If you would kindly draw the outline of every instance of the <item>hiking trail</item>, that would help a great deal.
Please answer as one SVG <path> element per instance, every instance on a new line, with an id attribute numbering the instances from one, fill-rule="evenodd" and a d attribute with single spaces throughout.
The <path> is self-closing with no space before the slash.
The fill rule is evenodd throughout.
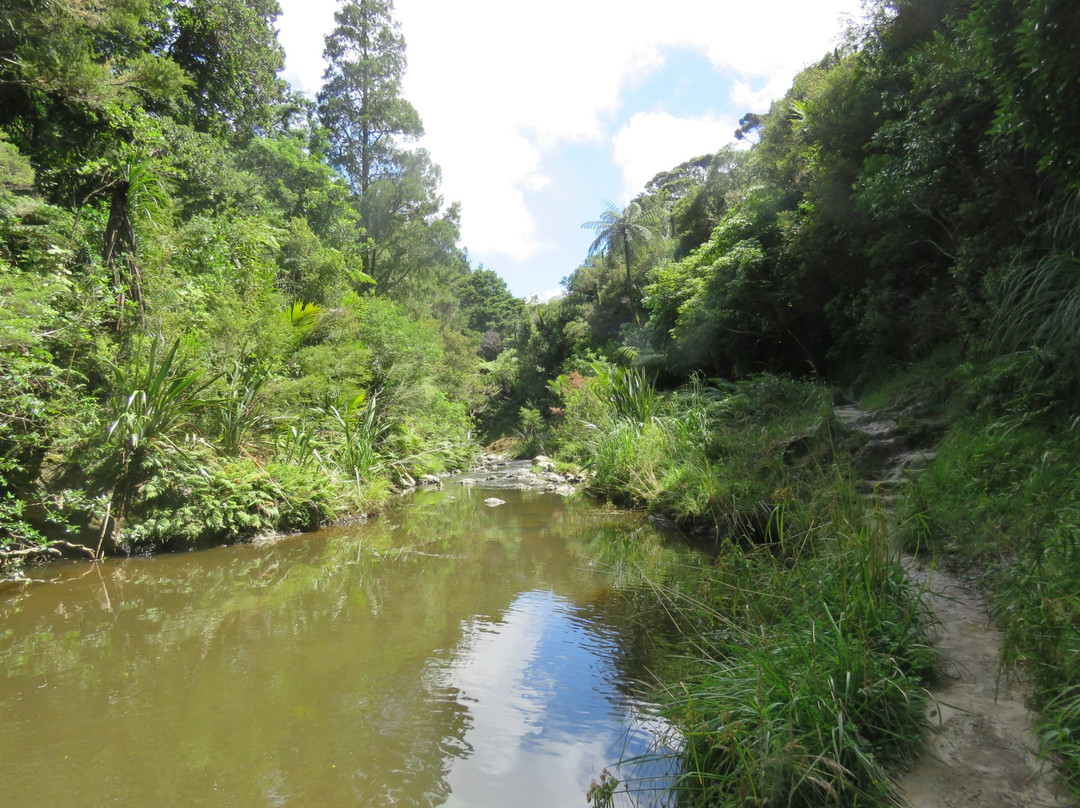
<path id="1" fill-rule="evenodd" d="M 932 692 L 928 714 L 930 725 L 922 754 L 910 770 L 900 774 L 896 780 L 903 803 L 912 808 L 1056 808 L 1073 804 L 1055 789 L 1048 765 L 1036 758 L 1037 740 L 1032 732 L 1032 715 L 1026 705 L 1024 683 L 1002 675 L 999 664 L 1003 636 L 991 623 L 985 603 L 973 587 L 956 576 L 921 559 L 905 556 L 903 562 L 910 578 L 923 589 L 926 606 L 937 622 L 932 635 L 943 657 L 942 680 Z M 936 455 L 932 447 L 943 426 L 933 419 L 920 419 L 916 412 L 902 415 L 866 411 L 850 405 L 837 407 L 836 414 L 845 428 L 865 441 L 854 454 L 855 465 L 864 473 L 866 493 L 887 506 L 897 497 L 896 492 Z"/>

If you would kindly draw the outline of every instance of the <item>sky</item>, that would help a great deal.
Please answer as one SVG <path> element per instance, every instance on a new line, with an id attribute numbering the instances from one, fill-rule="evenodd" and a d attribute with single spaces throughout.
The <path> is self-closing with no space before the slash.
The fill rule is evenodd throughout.
<path id="1" fill-rule="evenodd" d="M 580 225 L 598 218 L 608 201 L 622 207 L 657 173 L 731 143 L 742 114 L 763 111 L 789 88 L 796 73 L 834 48 L 850 19 L 859 17 L 861 0 L 549 0 L 395 0 L 395 14 L 405 38 L 408 64 L 402 92 L 422 116 L 426 134 L 419 143 L 442 169 L 444 201 L 462 204 L 461 241 L 474 267 L 482 266 L 500 273 L 515 296 L 549 298 L 561 292 L 560 282 L 582 263 L 596 234 Z M 280 0 L 279 39 L 286 51 L 285 79 L 312 98 L 322 82 L 324 36 L 332 30 L 337 0 Z"/>

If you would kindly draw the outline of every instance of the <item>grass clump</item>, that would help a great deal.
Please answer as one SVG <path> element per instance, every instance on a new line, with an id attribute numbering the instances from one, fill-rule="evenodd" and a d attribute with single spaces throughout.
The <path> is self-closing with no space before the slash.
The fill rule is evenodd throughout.
<path id="1" fill-rule="evenodd" d="M 705 674 L 684 682 L 671 695 L 668 712 L 684 733 L 683 772 L 676 786 L 681 804 L 719 806 L 798 806 L 886 804 L 891 798 L 887 768 L 908 758 L 917 748 L 925 720 L 925 684 L 933 678 L 936 657 L 924 634 L 928 621 L 895 555 L 886 549 L 884 536 L 863 527 L 848 535 L 803 536 L 794 555 L 783 559 L 757 548 L 747 553 L 731 545 L 707 573 L 712 597 L 693 601 L 685 613 L 709 612 L 715 627 L 698 646 L 705 654 L 696 664 Z"/>
<path id="2" fill-rule="evenodd" d="M 736 384 L 696 379 L 670 394 L 659 394 L 641 371 L 594 365 L 594 377 L 560 377 L 554 386 L 565 402 L 566 419 L 561 434 L 560 455 L 590 468 L 593 492 L 672 518 L 685 529 L 711 532 L 717 537 L 766 538 L 780 510 L 797 495 L 812 495 L 801 484 L 811 477 L 801 471 L 819 466 L 831 454 L 833 420 L 829 392 L 818 386 L 767 375 Z"/>
<path id="3" fill-rule="evenodd" d="M 830 391 L 816 385 L 766 375 L 735 384 L 695 381 L 669 394 L 640 390 L 643 380 L 636 372 L 608 369 L 590 378 L 557 382 L 568 412 L 561 451 L 590 466 L 596 491 L 670 517 L 687 530 L 712 532 L 715 552 L 658 588 L 695 651 L 664 679 L 666 715 L 681 731 L 682 773 L 674 786 L 681 806 L 882 805 L 892 800 L 887 769 L 915 752 L 925 723 L 926 685 L 933 677 L 936 657 L 926 638 L 927 618 L 881 525 L 854 494 L 850 469 L 836 448 Z M 649 409 L 627 405 L 627 389 Z"/>

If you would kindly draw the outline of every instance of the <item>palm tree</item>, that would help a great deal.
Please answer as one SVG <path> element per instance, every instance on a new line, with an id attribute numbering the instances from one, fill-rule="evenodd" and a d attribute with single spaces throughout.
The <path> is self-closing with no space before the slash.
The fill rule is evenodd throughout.
<path id="1" fill-rule="evenodd" d="M 598 235 L 588 250 L 590 255 L 598 252 L 607 253 L 617 250 L 621 251 L 624 259 L 628 289 L 632 287 L 631 262 L 631 245 L 652 239 L 655 234 L 656 212 L 653 208 L 644 206 L 639 201 L 633 200 L 622 211 L 609 201 L 605 202 L 605 209 L 598 220 L 583 223 L 581 228 L 593 230 Z"/>

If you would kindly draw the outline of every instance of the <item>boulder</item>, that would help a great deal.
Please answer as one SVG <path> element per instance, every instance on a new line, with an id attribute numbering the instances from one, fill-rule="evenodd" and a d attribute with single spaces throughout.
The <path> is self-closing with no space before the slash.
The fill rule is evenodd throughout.
<path id="1" fill-rule="evenodd" d="M 555 472 L 555 462 L 550 458 L 543 455 L 538 455 L 533 460 L 533 466 L 538 468 L 543 472 Z"/>

